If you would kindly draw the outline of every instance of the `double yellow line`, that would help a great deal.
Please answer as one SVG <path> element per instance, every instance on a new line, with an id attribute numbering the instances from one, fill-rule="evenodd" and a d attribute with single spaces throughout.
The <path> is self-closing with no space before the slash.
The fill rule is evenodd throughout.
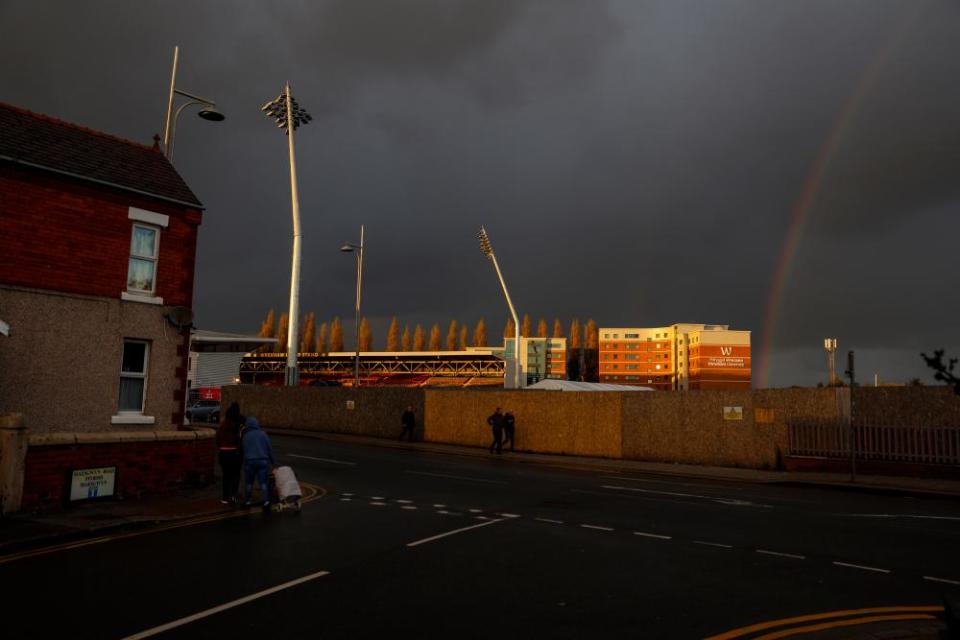
<path id="1" fill-rule="evenodd" d="M 773 640 L 822 631 L 829 629 L 881 622 L 889 622 L 913 620 L 936 620 L 936 614 L 944 611 L 942 606 L 892 606 L 845 610 L 806 615 L 769 621 L 735 629 L 718 635 L 710 636 L 705 640 L 732 640 L 750 637 L 750 640 Z M 767 632 L 760 635 L 752 635 L 761 632 Z"/>
<path id="2" fill-rule="evenodd" d="M 256 514 L 259 510 L 239 509 L 226 512 L 203 516 L 191 517 L 160 525 L 134 531 L 101 536 L 72 542 L 46 546 L 41 548 L 8 555 L 0 556 L 0 565 L 15 561 L 108 542 L 152 534 L 190 526 Z M 306 483 L 301 483 L 304 494 L 300 504 L 305 504 L 321 498 L 326 494 L 326 490 L 320 487 Z"/>

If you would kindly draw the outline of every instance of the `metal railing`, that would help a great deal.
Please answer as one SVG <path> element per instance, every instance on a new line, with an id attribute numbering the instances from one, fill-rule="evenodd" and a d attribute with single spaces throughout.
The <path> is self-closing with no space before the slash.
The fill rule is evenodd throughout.
<path id="1" fill-rule="evenodd" d="M 852 425 L 855 459 L 863 460 L 926 464 L 960 465 L 960 427 L 944 427 L 936 426 L 924 427 L 856 422 Z M 788 424 L 789 450 L 790 455 L 845 459 L 850 459 L 851 425 L 833 420 L 805 420 Z"/>

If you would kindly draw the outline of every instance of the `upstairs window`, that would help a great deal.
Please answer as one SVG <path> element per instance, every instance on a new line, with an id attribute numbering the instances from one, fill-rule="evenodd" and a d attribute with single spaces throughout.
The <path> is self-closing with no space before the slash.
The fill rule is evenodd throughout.
<path id="1" fill-rule="evenodd" d="M 130 255 L 127 282 L 128 291 L 145 294 L 153 294 L 156 290 L 156 272 L 159 244 L 159 229 L 150 226 L 134 223 L 132 231 Z"/>

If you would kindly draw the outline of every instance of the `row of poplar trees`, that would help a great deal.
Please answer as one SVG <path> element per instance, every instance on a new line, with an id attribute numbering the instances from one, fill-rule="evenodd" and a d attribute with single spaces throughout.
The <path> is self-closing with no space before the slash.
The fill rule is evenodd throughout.
<path id="1" fill-rule="evenodd" d="M 386 351 L 465 350 L 468 346 L 483 347 L 488 345 L 486 324 L 483 317 L 475 324 L 471 333 L 467 324 L 453 320 L 449 323 L 444 340 L 439 323 L 433 324 L 428 337 L 421 325 L 417 324 L 412 332 L 409 325 L 405 325 L 402 331 L 395 315 L 391 321 L 386 340 Z M 598 348 L 598 329 L 596 323 L 592 318 L 582 325 L 578 319 L 572 320 L 565 336 L 560 319 L 555 319 L 550 332 L 546 319 L 540 318 L 534 334 L 530 315 L 525 315 L 521 324 L 521 336 L 567 338 L 568 350 L 584 348 L 588 350 Z M 304 315 L 299 334 L 299 353 L 323 353 L 344 351 L 343 323 L 339 317 L 335 317 L 329 322 L 323 322 L 317 327 L 315 312 L 309 312 Z M 272 308 L 261 325 L 259 336 L 277 339 L 276 347 L 262 349 L 268 351 L 286 352 L 289 323 L 287 313 L 281 314 L 278 320 Z M 363 316 L 359 330 L 359 345 L 361 351 L 374 351 L 374 338 L 369 322 Z M 512 338 L 516 332 L 512 318 L 507 321 L 503 334 L 504 338 Z"/>

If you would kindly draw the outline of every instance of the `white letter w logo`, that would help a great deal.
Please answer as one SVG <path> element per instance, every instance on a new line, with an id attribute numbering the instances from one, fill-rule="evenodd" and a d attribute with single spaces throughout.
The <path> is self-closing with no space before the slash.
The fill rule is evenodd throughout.
<path id="1" fill-rule="evenodd" d="M 725 356 L 730 356 L 732 353 L 732 347 L 720 347 L 721 354 Z"/>

